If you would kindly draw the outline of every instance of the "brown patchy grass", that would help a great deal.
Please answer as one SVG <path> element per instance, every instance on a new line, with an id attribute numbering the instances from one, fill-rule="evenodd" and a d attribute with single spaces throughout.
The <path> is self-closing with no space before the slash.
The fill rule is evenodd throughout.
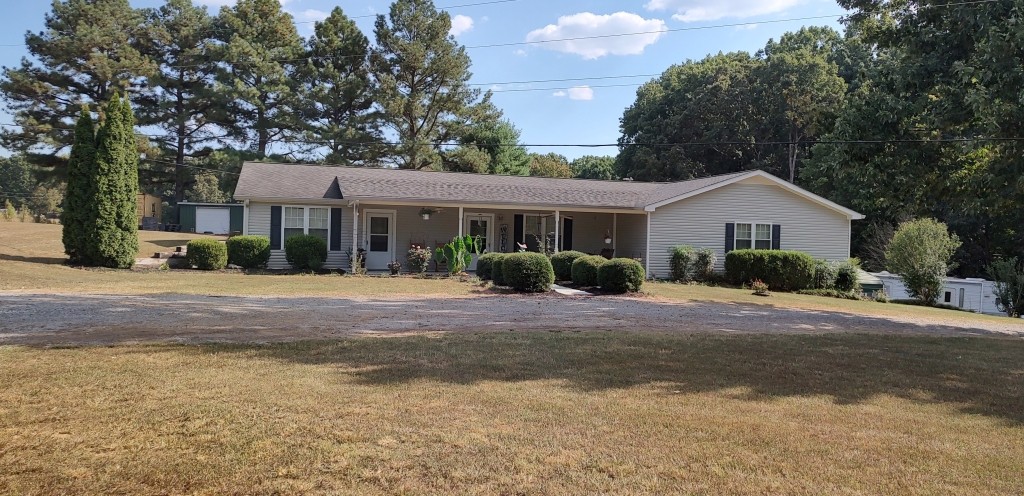
<path id="1" fill-rule="evenodd" d="M 908 318 L 919 317 L 955 322 L 974 322 L 981 321 L 1005 324 L 1012 321 L 1004 317 L 952 310 L 890 303 L 880 303 L 872 301 L 852 300 L 791 293 L 772 292 L 770 297 L 754 296 L 751 290 L 664 282 L 649 282 L 644 285 L 644 292 L 656 298 L 669 301 L 697 301 L 742 304 L 817 311 L 839 312 L 870 316 Z"/>
<path id="2" fill-rule="evenodd" d="M 412 295 L 468 295 L 480 289 L 456 280 L 403 277 L 396 280 L 390 278 L 292 275 L 246 274 L 237 271 L 207 272 L 188 270 L 159 271 L 155 270 L 135 271 L 66 267 L 61 238 L 61 226 L 54 225 L 0 221 L 0 290 L 10 290 L 120 294 L 144 294 L 167 293 L 246 296 L 251 295 L 364 296 L 370 297 Z M 140 257 L 147 257 L 158 251 L 167 252 L 196 238 L 224 238 L 197 234 L 140 231 Z"/>
<path id="3" fill-rule="evenodd" d="M 845 494 L 1021 494 L 1024 490 L 1024 342 L 1016 340 L 845 335 L 813 336 L 728 336 L 633 333 L 480 332 L 261 345 L 145 346 L 55 349 L 0 346 L 0 494 L 137 493 L 558 494 L 562 493 Z"/>

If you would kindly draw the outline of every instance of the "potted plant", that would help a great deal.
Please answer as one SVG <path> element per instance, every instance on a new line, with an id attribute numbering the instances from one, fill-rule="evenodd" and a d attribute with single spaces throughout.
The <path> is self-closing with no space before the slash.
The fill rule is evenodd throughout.
<path id="1" fill-rule="evenodd" d="M 402 267 L 402 265 L 399 261 L 395 260 L 388 263 L 387 266 L 390 271 L 391 275 L 398 275 Z"/>

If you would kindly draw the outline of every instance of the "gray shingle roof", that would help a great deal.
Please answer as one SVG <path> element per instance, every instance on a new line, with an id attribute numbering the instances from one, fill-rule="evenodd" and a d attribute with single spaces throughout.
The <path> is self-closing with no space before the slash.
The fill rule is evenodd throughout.
<path id="1" fill-rule="evenodd" d="M 243 166 L 234 195 L 236 199 L 285 199 L 308 200 L 332 199 L 455 202 L 483 204 L 516 204 L 520 205 L 636 209 L 700 189 L 745 173 L 732 174 L 672 183 L 651 183 L 628 181 L 605 181 L 401 170 L 374 168 L 333 167 L 247 162 Z"/>

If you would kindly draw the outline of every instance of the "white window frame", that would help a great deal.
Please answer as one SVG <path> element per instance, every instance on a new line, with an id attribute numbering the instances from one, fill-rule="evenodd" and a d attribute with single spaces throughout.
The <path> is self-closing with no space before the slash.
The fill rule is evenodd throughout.
<path id="1" fill-rule="evenodd" d="M 736 234 L 738 231 L 738 226 L 741 224 L 746 224 L 751 226 L 751 236 L 750 241 L 751 245 L 749 249 L 756 249 L 756 242 L 759 241 L 756 229 L 757 225 L 765 225 L 769 226 L 769 236 L 767 240 L 769 243 L 769 248 L 766 250 L 772 250 L 774 245 L 774 224 L 770 222 L 758 221 L 753 222 L 749 221 L 738 221 L 733 223 L 733 250 L 739 250 L 742 248 L 737 248 L 737 242 L 739 239 Z M 767 241 L 764 239 L 760 239 L 760 241 Z"/>
<path id="2" fill-rule="evenodd" d="M 286 240 L 285 236 L 286 222 L 287 217 L 286 212 L 287 208 L 303 208 L 303 235 L 309 235 L 309 212 L 311 208 L 320 209 L 327 209 L 327 237 L 328 251 L 330 251 L 330 243 L 332 232 L 331 226 L 332 224 L 332 207 L 320 205 L 282 205 L 281 218 L 281 242 L 283 247 Z M 293 227 L 287 229 L 298 229 Z"/>

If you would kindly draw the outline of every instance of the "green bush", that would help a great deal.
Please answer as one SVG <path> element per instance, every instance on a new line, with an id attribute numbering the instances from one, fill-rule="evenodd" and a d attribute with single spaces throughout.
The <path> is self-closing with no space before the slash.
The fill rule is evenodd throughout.
<path id="1" fill-rule="evenodd" d="M 211 239 L 195 239 L 187 243 L 186 256 L 186 260 L 189 265 L 201 270 L 219 270 L 226 267 L 228 259 L 227 249 L 224 243 Z"/>
<path id="2" fill-rule="evenodd" d="M 696 260 L 696 252 L 693 247 L 687 245 L 670 247 L 670 276 L 671 280 L 681 282 L 688 282 L 692 281 L 693 275 L 693 270 Z"/>
<path id="3" fill-rule="evenodd" d="M 503 255 L 492 259 L 490 271 L 491 271 L 491 277 L 492 283 L 496 286 L 506 286 L 506 281 L 504 275 L 504 261 L 508 254 L 501 254 Z"/>
<path id="4" fill-rule="evenodd" d="M 553 268 L 550 259 L 542 253 L 523 252 L 510 254 L 504 257 L 501 261 L 503 275 L 507 285 L 518 291 L 525 292 L 541 292 L 549 290 L 555 279 Z"/>
<path id="5" fill-rule="evenodd" d="M 299 235 L 288 238 L 285 242 L 285 247 L 286 259 L 293 269 L 298 270 L 318 270 L 322 268 L 325 263 L 327 258 L 328 248 L 326 243 L 322 238 L 312 235 Z"/>
<path id="6" fill-rule="evenodd" d="M 770 250 L 748 250 L 733 250 L 726 255 L 725 264 L 726 275 L 730 283 L 738 285 L 747 284 L 753 280 L 758 279 L 769 285 L 773 290 L 782 291 L 793 291 L 811 288 L 814 283 L 814 274 L 815 262 L 808 254 L 796 251 Z"/>
<path id="7" fill-rule="evenodd" d="M 826 290 L 834 289 L 838 270 L 838 266 L 830 261 L 822 259 L 814 259 L 814 279 L 811 287 L 815 289 Z"/>
<path id="8" fill-rule="evenodd" d="M 490 280 L 493 276 L 493 270 L 495 262 L 506 254 L 503 253 L 487 253 L 480 256 L 477 261 L 476 276 L 483 280 Z"/>
<path id="9" fill-rule="evenodd" d="M 717 261 L 717 256 L 714 250 L 707 248 L 701 248 L 696 250 L 696 255 L 693 267 L 693 280 L 700 282 L 713 282 L 715 278 L 714 267 Z"/>
<path id="10" fill-rule="evenodd" d="M 846 292 L 835 289 L 806 289 L 804 290 L 795 291 L 798 294 L 827 297 L 854 300 L 860 300 L 860 298 L 855 294 L 851 292 Z"/>
<path id="11" fill-rule="evenodd" d="M 550 260 L 554 271 L 555 277 L 557 281 L 567 281 L 571 280 L 571 270 L 573 262 L 578 258 L 585 256 L 587 254 L 577 251 L 570 250 L 557 253 L 552 255 Z"/>
<path id="12" fill-rule="evenodd" d="M 609 260 L 599 255 L 588 255 L 583 257 L 578 258 L 573 262 L 571 270 L 571 281 L 578 286 L 585 287 L 598 286 L 598 268 Z"/>
<path id="13" fill-rule="evenodd" d="M 269 238 L 265 236 L 247 235 L 231 237 L 227 240 L 226 245 L 228 264 L 235 265 L 247 269 L 259 268 L 264 267 L 268 264 L 271 252 Z"/>
<path id="14" fill-rule="evenodd" d="M 836 270 L 836 277 L 834 287 L 837 291 L 848 293 L 857 293 L 861 290 L 858 278 L 858 265 L 854 260 L 838 263 Z"/>
<path id="15" fill-rule="evenodd" d="M 615 258 L 604 263 L 598 269 L 598 283 L 603 290 L 614 293 L 634 292 L 639 291 L 644 281 L 646 275 L 643 266 L 635 260 L 626 258 Z"/>
<path id="16" fill-rule="evenodd" d="M 886 250 L 886 265 L 889 271 L 900 276 L 910 295 L 932 305 L 936 302 L 942 289 L 944 278 L 954 266 L 951 262 L 952 257 L 961 244 L 959 238 L 954 234 L 950 234 L 946 225 L 933 219 L 921 219 L 902 223 L 898 228 Z"/>
<path id="17" fill-rule="evenodd" d="M 996 307 L 1011 317 L 1020 317 L 1024 312 L 1024 264 L 1020 263 L 1015 256 L 1008 259 L 997 260 L 985 268 L 994 281 L 994 292 Z"/>

